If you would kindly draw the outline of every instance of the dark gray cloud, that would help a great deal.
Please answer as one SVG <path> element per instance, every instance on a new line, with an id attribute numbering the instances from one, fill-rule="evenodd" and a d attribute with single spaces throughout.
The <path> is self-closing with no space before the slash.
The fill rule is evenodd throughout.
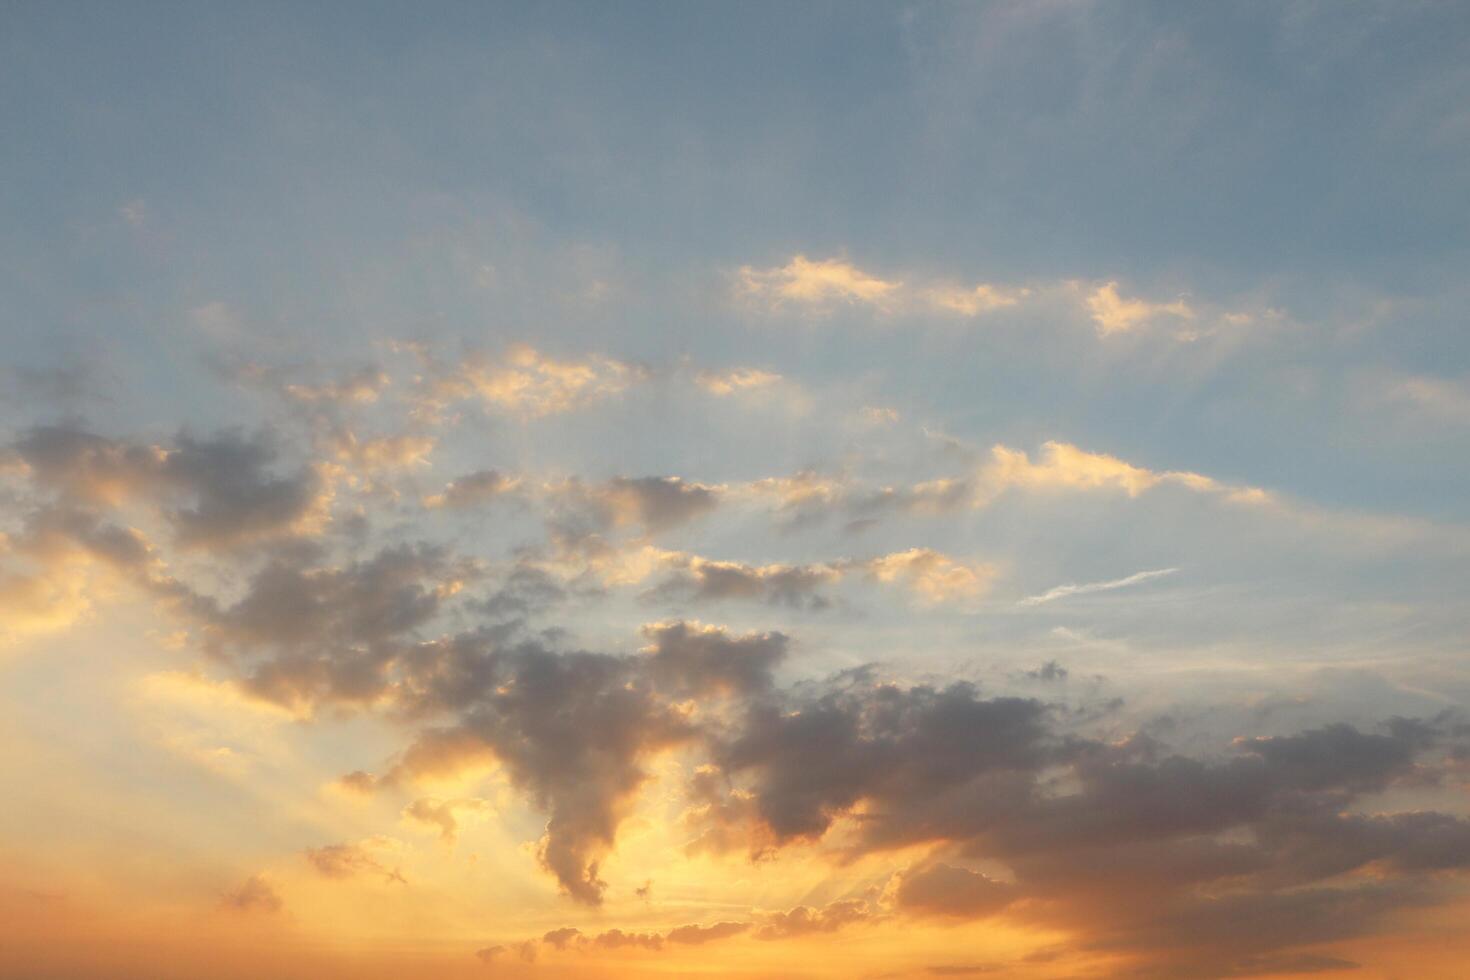
<path id="1" fill-rule="evenodd" d="M 114 505 L 137 501 L 160 512 L 173 528 L 179 543 L 187 546 L 226 547 L 292 532 L 311 520 L 324 517 L 325 484 L 314 467 L 302 465 L 281 476 L 275 470 L 279 454 L 267 434 L 249 437 L 230 430 L 205 439 L 183 431 L 166 447 L 110 439 L 71 425 L 33 427 L 16 442 L 15 449 L 30 468 L 37 482 L 79 503 Z"/>
<path id="2" fill-rule="evenodd" d="M 545 571 L 526 564 L 517 564 L 504 579 L 499 589 L 484 600 L 480 607 L 485 614 L 496 619 L 511 617 L 524 617 L 540 612 L 565 600 L 571 595 L 570 591 L 554 577 Z"/>
<path id="3" fill-rule="evenodd" d="M 277 454 L 266 438 L 248 439 L 236 433 L 224 433 L 206 440 L 182 432 L 163 461 L 163 479 L 194 499 L 168 513 L 181 543 L 205 546 L 234 544 L 246 539 L 283 532 L 305 519 L 318 504 L 323 482 L 312 467 L 301 467 L 285 477 L 270 472 Z"/>
<path id="4" fill-rule="evenodd" d="M 526 642 L 506 650 L 477 644 L 470 637 L 421 649 L 410 667 L 417 710 L 461 709 L 455 725 L 420 735 L 420 743 L 449 738 L 465 753 L 481 749 L 498 759 L 512 779 L 550 819 L 540 849 L 541 861 L 574 899 L 598 903 L 606 884 L 598 877 L 598 857 L 610 848 L 632 798 L 648 776 L 640 764 L 648 754 L 692 739 L 696 732 L 686 717 L 639 678 L 635 658 L 580 652 L 558 654 Z M 412 776 L 413 750 L 404 759 Z"/>
<path id="5" fill-rule="evenodd" d="M 598 495 L 612 511 L 615 520 L 625 515 L 651 532 L 662 531 L 688 522 L 714 509 L 718 503 L 718 489 L 701 484 L 687 482 L 678 477 L 613 478 L 602 486 Z"/>
<path id="6" fill-rule="evenodd" d="M 786 656 L 789 643 L 785 634 L 771 632 L 732 636 L 721 628 L 680 621 L 646 625 L 642 633 L 651 642 L 645 649 L 645 668 L 656 684 L 674 694 L 701 696 L 721 693 L 751 695 L 769 690 L 773 684 L 771 672 Z"/>
<path id="7" fill-rule="evenodd" d="M 1443 724 L 1395 720 L 1372 732 L 1339 723 L 1290 735 L 1240 738 L 1214 758 L 1179 756 L 1145 735 L 1107 743 L 1063 732 L 1063 718 L 1033 700 L 982 697 L 970 686 L 900 688 L 856 678 L 822 689 L 776 693 L 753 702 L 739 732 L 715 743 L 716 767 L 700 773 L 692 815 L 701 846 L 749 847 L 766 852 L 800 839 L 821 839 L 839 820 L 847 823 L 843 847 L 870 853 L 927 843 L 943 853 L 1001 863 L 1015 876 L 1005 884 L 942 859 L 902 875 L 892 895 L 897 912 L 973 919 L 1005 911 L 1078 930 L 1098 946 L 1133 956 L 1139 975 L 1184 976 L 1247 975 L 1313 944 L 1369 933 L 1395 910 L 1443 899 L 1446 885 L 1432 877 L 1470 867 L 1470 820 L 1434 811 L 1354 812 L 1355 804 L 1396 788 L 1424 785 L 1427 752 L 1440 742 Z M 1344 877 L 1371 867 L 1382 881 L 1369 886 Z"/>
<path id="8" fill-rule="evenodd" d="M 338 567 L 313 565 L 294 557 L 272 559 L 252 577 L 243 597 L 225 607 L 214 600 L 199 598 L 189 608 L 209 647 L 235 659 L 252 694 L 284 705 L 310 708 L 321 703 L 367 703 L 386 695 L 393 682 L 391 667 L 409 637 L 438 613 L 446 596 L 472 570 L 434 547 L 388 547 L 371 558 Z"/>
<path id="9" fill-rule="evenodd" d="M 726 772 L 749 777 L 758 813 L 778 840 L 821 836 L 836 818 L 862 799 L 876 806 L 871 819 L 884 825 L 889 808 L 905 808 L 917 800 L 933 806 L 936 797 L 986 775 L 1034 771 L 1054 756 L 1041 702 L 1015 698 L 980 699 L 972 686 L 959 683 L 943 689 L 922 686 L 906 689 L 886 684 L 856 692 L 836 691 L 797 705 L 769 703 L 755 705 L 742 733 L 719 748 L 718 758 Z"/>
<path id="10" fill-rule="evenodd" d="M 380 709 L 415 733 L 381 778 L 354 772 L 343 784 L 364 792 L 405 793 L 402 814 L 452 840 L 479 800 L 407 796 L 415 780 L 495 764 L 547 819 L 538 857 L 569 897 L 596 905 L 607 886 L 598 873 L 659 752 L 689 748 L 707 765 L 689 777 L 688 849 L 776 852 L 789 845 L 828 839 L 845 856 L 930 848 L 914 867 L 896 874 L 883 905 L 859 898 L 660 934 L 615 929 L 565 939 L 568 948 L 654 948 L 733 937 L 788 938 L 901 915 L 970 919 L 1000 914 L 1076 931 L 1080 945 L 1130 958 L 1137 976 L 1233 976 L 1338 962 L 1313 946 L 1369 934 L 1396 911 L 1442 901 L 1470 865 L 1470 821 L 1456 813 L 1391 807 L 1393 792 L 1453 784 L 1465 753 L 1451 721 L 1394 720 L 1373 730 L 1338 723 L 1272 736 L 1249 731 L 1207 753 L 1182 725 L 1104 739 L 1086 733 L 1096 717 L 1030 698 L 984 694 L 972 684 L 886 684 L 871 670 L 785 688 L 775 679 L 792 646 L 782 632 L 738 632 L 681 620 L 646 625 L 638 652 L 566 650 L 552 634 L 531 634 L 519 619 L 567 599 L 569 588 L 523 555 L 489 599 L 465 600 L 460 587 L 483 572 L 442 546 L 399 544 L 343 560 L 328 542 L 293 541 L 241 552 L 234 545 L 294 536 L 325 490 L 313 467 L 284 468 L 270 440 L 231 433 L 148 446 L 61 426 L 27 431 L 13 449 L 44 494 L 8 547 L 35 560 L 70 552 L 134 576 L 187 622 L 202 645 L 254 695 L 310 713 L 326 706 Z M 551 534 L 596 549 L 615 530 L 655 533 L 681 526 L 716 507 L 720 490 L 667 477 L 568 485 L 554 494 Z M 735 598 L 799 607 L 821 602 L 821 588 L 864 563 L 756 567 L 687 557 L 651 596 L 691 602 Z M 229 555 L 235 583 L 210 596 L 171 577 L 157 547 L 115 515 L 134 505 L 150 509 L 182 544 Z M 357 843 L 312 848 L 305 856 L 323 876 L 401 879 L 384 848 Z M 450 485 L 497 494 L 506 481 L 486 470 Z M 1048 661 L 1024 679 L 1057 682 L 1067 673 Z M 1176 735 L 1195 747 L 1184 753 L 1162 740 Z M 1004 867 L 1002 881 L 972 869 Z"/>

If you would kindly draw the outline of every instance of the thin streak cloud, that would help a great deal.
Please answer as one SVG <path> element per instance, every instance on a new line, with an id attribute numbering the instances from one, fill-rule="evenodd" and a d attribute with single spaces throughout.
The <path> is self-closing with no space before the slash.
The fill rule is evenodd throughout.
<path id="1" fill-rule="evenodd" d="M 1180 569 L 1171 567 L 1162 569 L 1141 571 L 1119 579 L 1098 582 L 1060 585 L 1040 594 L 1027 597 L 1019 600 L 1018 605 L 1035 606 L 1078 595 L 1114 590 L 1128 587 L 1176 573 Z"/>

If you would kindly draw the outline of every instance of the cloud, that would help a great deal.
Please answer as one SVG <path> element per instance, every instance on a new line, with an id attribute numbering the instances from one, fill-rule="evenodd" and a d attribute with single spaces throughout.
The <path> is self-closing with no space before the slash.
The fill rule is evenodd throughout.
<path id="1" fill-rule="evenodd" d="M 861 303 L 880 307 L 902 287 L 902 283 L 885 281 L 862 271 L 843 259 L 811 260 L 798 253 L 784 266 L 760 269 L 743 265 L 737 274 L 742 294 L 778 309 L 792 305 L 821 309 L 836 304 Z"/>
<path id="2" fill-rule="evenodd" d="M 1386 395 L 1392 400 L 1407 404 L 1425 414 L 1442 421 L 1463 423 L 1470 422 L 1470 384 L 1464 381 L 1426 376 L 1408 376 L 1389 382 L 1384 386 Z"/>
<path id="3" fill-rule="evenodd" d="M 73 502 L 114 506 L 137 501 L 161 512 L 173 527 L 177 541 L 184 546 L 218 548 L 317 529 L 325 522 L 332 492 L 319 467 L 302 466 L 285 476 L 272 471 L 278 454 L 268 434 L 248 438 L 233 430 L 202 438 L 182 431 L 167 448 L 113 440 L 71 426 L 33 428 L 18 441 L 15 448 L 38 484 L 55 490 Z"/>
<path id="4" fill-rule="evenodd" d="M 723 921 L 707 926 L 693 924 L 676 927 L 667 933 L 666 941 L 676 944 L 701 945 L 708 942 L 721 940 L 745 933 L 752 928 L 752 924 L 747 922 Z"/>
<path id="5" fill-rule="evenodd" d="M 770 387 L 782 381 L 782 375 L 757 368 L 737 368 L 721 372 L 701 371 L 695 375 L 695 383 L 714 396 L 724 397 L 743 392 L 753 391 Z"/>
<path id="6" fill-rule="evenodd" d="M 277 913 L 284 907 L 283 901 L 266 878 L 258 874 L 250 877 L 238 887 L 224 896 L 221 903 L 224 908 L 240 912 Z"/>
<path id="7" fill-rule="evenodd" d="M 546 932 L 542 938 L 543 943 L 559 950 L 565 949 L 583 937 L 580 929 L 572 927 L 563 927 Z"/>
<path id="8" fill-rule="evenodd" d="M 696 696 L 723 693 L 750 695 L 769 690 L 773 683 L 771 671 L 787 656 L 788 638 L 779 632 L 751 633 L 733 637 L 723 628 L 682 621 L 644 625 L 642 633 L 651 642 L 643 650 L 647 670 L 655 682 L 673 693 Z"/>
<path id="9" fill-rule="evenodd" d="M 465 798 L 442 801 L 434 798 L 420 798 L 409 804 L 402 813 L 405 818 L 438 830 L 441 840 L 450 844 L 456 840 L 463 814 L 482 814 L 491 811 L 489 801 L 477 798 Z"/>
<path id="10" fill-rule="evenodd" d="M 646 380 L 648 375 L 645 369 L 606 357 L 591 355 L 578 359 L 556 359 L 524 344 L 510 347 L 499 358 L 475 352 L 448 366 L 431 359 L 425 350 L 415 347 L 428 372 L 417 394 L 417 414 L 426 419 L 439 418 L 450 405 L 474 399 L 487 409 L 504 412 L 530 420 L 580 409 L 620 395 Z"/>
<path id="11" fill-rule="evenodd" d="M 1151 302 L 1140 299 L 1126 299 L 1119 295 L 1117 281 L 1109 281 L 1098 287 L 1088 295 L 1086 302 L 1099 336 L 1106 337 L 1131 331 L 1152 320 L 1165 316 L 1188 320 L 1195 317 L 1194 309 L 1183 299 L 1168 303 Z"/>
<path id="12" fill-rule="evenodd" d="M 986 592 L 997 571 L 990 565 L 967 564 L 928 548 L 913 548 L 906 551 L 894 553 L 865 561 L 858 565 L 879 582 L 903 581 L 922 602 L 931 605 L 953 600 L 978 597 Z"/>
<path id="13" fill-rule="evenodd" d="M 629 556 L 607 537 L 614 531 L 633 531 L 645 539 L 684 526 L 717 509 L 726 488 L 687 481 L 675 476 L 653 476 L 633 478 L 619 477 L 591 484 L 575 478 L 548 485 L 543 489 L 550 511 L 546 520 L 549 536 L 562 564 L 589 562 L 613 573 Z"/>
<path id="14" fill-rule="evenodd" d="M 333 439 L 335 455 L 339 461 L 352 465 L 364 473 L 371 474 L 429 466 L 431 455 L 438 442 L 433 436 L 410 434 L 361 438 L 351 431 L 343 430 Z"/>
<path id="15" fill-rule="evenodd" d="M 1104 453 L 1092 452 L 1062 441 L 1049 440 L 1035 458 L 1023 450 L 996 443 L 986 452 L 954 442 L 954 448 L 966 456 L 979 457 L 967 471 L 904 485 L 873 485 L 850 473 L 824 474 L 809 470 L 782 477 L 768 477 L 741 484 L 731 491 L 732 497 L 766 503 L 786 528 L 810 527 L 834 517 L 845 517 L 849 528 L 870 526 L 884 515 L 895 513 L 916 516 L 936 516 L 987 506 L 1006 491 L 1121 491 L 1134 498 L 1160 486 L 1178 487 L 1240 505 L 1274 504 L 1277 498 L 1261 488 L 1224 483 L 1206 475 L 1187 471 L 1156 471 Z"/>
<path id="16" fill-rule="evenodd" d="M 755 812 L 777 841 L 821 837 L 836 818 L 864 799 L 875 804 L 875 832 L 885 823 L 884 811 L 907 801 L 931 798 L 944 787 L 994 771 L 1029 770 L 1049 755 L 1043 705 L 1032 700 L 1009 698 L 978 700 L 971 686 L 957 683 L 944 689 L 883 686 L 856 692 L 833 691 L 814 700 L 792 704 L 764 703 L 754 705 L 744 730 L 715 751 L 720 768 L 731 776 L 747 776 Z"/>
<path id="17" fill-rule="evenodd" d="M 819 315 L 832 314 L 838 307 L 860 305 L 885 315 L 910 315 L 923 313 L 971 318 L 1016 305 L 1031 295 L 1028 288 L 1009 289 L 986 283 L 962 286 L 943 281 L 912 283 L 897 279 L 884 279 L 860 269 L 844 258 L 812 259 L 797 253 L 783 266 L 763 268 L 742 265 L 737 274 L 738 291 L 743 298 L 770 312 L 796 309 Z"/>
<path id="18" fill-rule="evenodd" d="M 623 652 L 578 649 L 559 631 L 532 632 L 519 617 L 616 585 L 651 581 L 654 601 L 748 601 L 809 608 L 862 579 L 899 588 L 923 604 L 971 600 L 987 590 L 994 568 L 924 548 L 793 564 L 723 561 L 652 546 L 649 536 L 691 527 L 732 500 L 858 517 L 890 510 L 918 514 L 981 506 L 1007 491 L 1145 494 L 1166 486 L 1231 499 L 1242 490 L 1196 473 L 1152 469 L 1055 441 L 1033 456 L 998 444 L 955 477 L 890 486 L 812 474 L 726 486 L 669 476 L 541 483 L 523 497 L 547 507 L 549 547 L 525 546 L 502 567 L 458 557 L 448 546 L 298 536 L 264 501 L 304 472 L 263 436 L 178 437 L 156 445 L 65 427 L 24 432 L 13 450 L 29 513 L 0 544 L 0 590 L 13 608 L 51 608 L 64 623 L 103 581 L 135 579 L 243 691 L 304 717 L 370 711 L 409 732 L 396 755 L 342 779 L 342 786 L 397 799 L 398 819 L 453 841 L 468 820 L 489 811 L 471 786 L 492 769 L 546 819 L 540 839 L 527 849 L 570 898 L 594 906 L 602 901 L 620 836 L 657 775 L 669 799 L 687 801 L 685 854 L 746 850 L 772 860 L 804 842 L 815 860 L 905 861 L 881 895 L 665 932 L 614 928 L 567 940 L 568 950 L 651 950 L 733 937 L 794 938 L 903 915 L 960 921 L 998 914 L 1075 934 L 1079 945 L 1163 974 L 1233 975 L 1319 953 L 1283 930 L 1240 940 L 1225 920 L 1277 914 L 1324 941 L 1367 934 L 1395 910 L 1442 902 L 1440 888 L 1470 867 L 1470 822 L 1452 811 L 1394 809 L 1392 794 L 1452 777 L 1428 752 L 1443 744 L 1448 723 L 1395 721 L 1375 730 L 1331 724 L 1283 735 L 1244 728 L 1237 741 L 1208 746 L 1193 732 L 1175 750 L 1153 735 L 1101 730 L 1068 708 L 959 683 L 886 681 L 876 667 L 820 680 L 796 662 L 788 634 L 675 619 L 647 623 Z M 370 838 L 308 849 L 305 860 L 326 878 L 401 880 L 394 843 Z M 506 477 L 481 469 L 443 486 L 444 507 L 509 492 Z M 1034 605 L 1168 575 L 1158 568 L 1117 580 L 1061 586 L 1024 601 Z M 202 547 L 185 534 L 191 520 L 232 531 Z M 174 531 L 154 542 L 117 515 Z M 218 543 L 237 533 L 264 546 L 244 551 Z M 1051 663 L 1030 675 L 1056 681 L 1065 672 Z M 34 593 L 51 575 L 57 594 Z"/>
<path id="19" fill-rule="evenodd" d="M 664 939 L 661 935 L 653 933 L 636 933 L 614 928 L 599 934 L 590 941 L 594 947 L 605 949 L 638 948 L 657 951 L 663 948 Z"/>
<path id="20" fill-rule="evenodd" d="M 989 284 L 981 284 L 971 287 L 930 287 L 921 294 L 925 303 L 936 310 L 947 311 L 966 317 L 973 317 L 997 310 L 1015 306 L 1031 294 L 1029 289 L 1005 290 Z"/>
<path id="21" fill-rule="evenodd" d="M 1041 458 L 1034 463 L 1026 452 L 998 444 L 991 448 L 989 463 L 981 469 L 980 478 L 991 494 L 1013 487 L 1037 489 L 1121 490 L 1132 498 L 1163 484 L 1177 485 L 1198 493 L 1217 494 L 1232 502 L 1259 503 L 1269 499 L 1269 494 L 1257 488 L 1226 485 L 1201 474 L 1185 471 L 1156 471 L 1134 465 L 1111 455 L 1089 452 L 1068 443 L 1049 441 L 1043 444 Z"/>
<path id="22" fill-rule="evenodd" d="M 676 570 L 643 596 L 652 601 L 713 602 L 729 600 L 757 601 L 792 608 L 825 609 L 833 602 L 822 590 L 857 572 L 880 584 L 905 586 L 922 604 L 930 605 L 979 596 L 987 590 L 995 572 L 992 566 L 964 562 L 930 549 L 916 548 L 865 559 L 838 559 L 826 562 L 796 565 L 776 564 L 757 566 L 737 562 L 714 560 L 678 552 L 658 552 L 649 563 Z"/>
<path id="23" fill-rule="evenodd" d="M 1081 584 L 1067 584 L 1055 587 L 1043 593 L 1021 599 L 1018 604 L 1035 606 L 1076 595 L 1119 589 L 1176 573 L 1180 569 L 1174 568 L 1141 571 L 1119 579 Z"/>
<path id="24" fill-rule="evenodd" d="M 831 603 L 821 592 L 822 587 L 838 581 L 844 575 L 840 564 L 772 565 L 757 566 L 672 553 L 666 559 L 666 564 L 674 565 L 678 570 L 645 595 L 650 599 L 661 601 L 709 602 L 736 599 L 751 600 L 797 608 L 823 609 Z"/>
<path id="25" fill-rule="evenodd" d="M 869 922 L 875 918 L 875 912 L 866 901 L 853 899 L 833 902 L 819 909 L 799 906 L 784 912 L 768 914 L 754 932 L 755 937 L 762 940 L 785 940 L 815 934 L 834 932 L 853 924 Z"/>
<path id="26" fill-rule="evenodd" d="M 403 642 L 438 613 L 444 600 L 456 593 L 472 570 L 437 548 L 398 546 L 341 567 L 319 567 L 291 557 L 271 560 L 252 577 L 244 594 L 233 605 L 221 607 L 216 600 L 196 597 L 186 605 L 184 614 L 198 625 L 208 647 L 231 658 L 243 675 L 244 686 L 256 697 L 305 711 L 322 702 L 367 704 L 387 694 L 390 683 L 389 671 L 394 657 L 403 652 Z"/>
<path id="27" fill-rule="evenodd" d="M 456 725 L 419 736 L 421 743 L 451 737 L 461 745 L 460 752 L 480 747 L 500 762 L 513 783 L 550 815 L 538 852 L 542 863 L 571 897 L 588 904 L 599 904 L 606 886 L 598 875 L 598 859 L 609 849 L 638 789 L 648 777 L 641 763 L 651 754 L 689 741 L 695 733 L 686 715 L 639 682 L 635 659 L 590 653 L 555 654 L 529 644 L 498 650 L 486 638 L 464 637 L 460 642 L 423 645 L 409 661 L 404 696 L 419 713 L 455 708 L 461 713 Z M 410 748 L 402 765 L 402 775 L 412 776 L 421 766 Z"/>
<path id="28" fill-rule="evenodd" d="M 163 573 L 162 565 L 152 544 L 136 529 L 107 522 L 91 511 L 64 505 L 44 505 L 29 514 L 18 534 L 0 536 L 0 641 L 63 630 L 91 612 L 97 599 L 111 592 L 131 585 L 145 594 L 173 593 L 177 585 Z"/>
<path id="29" fill-rule="evenodd" d="M 283 386 L 283 390 L 288 397 L 307 404 L 362 405 L 375 403 L 391 384 L 390 375 L 375 367 L 365 367 L 339 380 L 314 384 L 290 383 Z"/>
<path id="30" fill-rule="evenodd" d="M 479 506 L 513 491 L 519 484 L 518 480 L 504 475 L 493 469 L 474 471 L 449 482 L 441 493 L 423 498 L 425 506 L 432 508 L 464 509 Z"/>
<path id="31" fill-rule="evenodd" d="M 923 914 L 971 919 L 984 917 L 1000 911 L 1017 897 L 1015 887 L 994 880 L 978 872 L 941 863 L 936 863 L 925 868 L 905 873 L 901 878 L 895 894 L 896 905 L 900 910 Z"/>
<path id="32" fill-rule="evenodd" d="M 1025 676 L 1032 679 L 1047 682 L 1063 681 L 1068 677 L 1069 671 L 1055 660 L 1049 660 L 1036 669 L 1027 671 Z"/>
<path id="33" fill-rule="evenodd" d="M 306 860 L 323 877 L 342 880 L 356 877 L 363 874 L 381 876 L 386 883 L 407 883 L 396 867 L 390 868 L 375 856 L 374 852 L 393 848 L 397 843 L 387 838 L 370 838 L 362 843 L 341 843 L 306 849 L 304 853 Z"/>

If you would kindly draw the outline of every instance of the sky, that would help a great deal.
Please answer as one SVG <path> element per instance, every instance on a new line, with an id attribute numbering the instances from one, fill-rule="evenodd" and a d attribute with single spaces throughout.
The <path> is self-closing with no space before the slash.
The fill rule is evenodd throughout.
<path id="1" fill-rule="evenodd" d="M 966 3 L 0 3 L 0 975 L 21 978 L 923 978 L 1454 978 L 1470 957 L 1470 346 L 1470 7 L 1452 2 L 1029 2 Z"/>

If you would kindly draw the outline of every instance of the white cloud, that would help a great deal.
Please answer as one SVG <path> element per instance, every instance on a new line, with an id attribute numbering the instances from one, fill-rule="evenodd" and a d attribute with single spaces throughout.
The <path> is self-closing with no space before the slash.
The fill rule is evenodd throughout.
<path id="1" fill-rule="evenodd" d="M 1099 335 L 1104 337 L 1130 331 L 1158 317 L 1167 316 L 1189 320 L 1196 316 L 1193 309 L 1183 298 L 1170 303 L 1153 302 L 1136 298 L 1125 298 L 1119 295 L 1117 281 L 1108 281 L 1088 295 L 1086 303 Z"/>
<path id="2" fill-rule="evenodd" d="M 1176 573 L 1178 568 L 1161 569 L 1141 571 L 1120 579 L 1080 584 L 1067 584 L 1055 587 L 1043 593 L 1025 598 L 1019 601 L 1020 605 L 1034 606 L 1077 595 L 1119 589 Z"/>

